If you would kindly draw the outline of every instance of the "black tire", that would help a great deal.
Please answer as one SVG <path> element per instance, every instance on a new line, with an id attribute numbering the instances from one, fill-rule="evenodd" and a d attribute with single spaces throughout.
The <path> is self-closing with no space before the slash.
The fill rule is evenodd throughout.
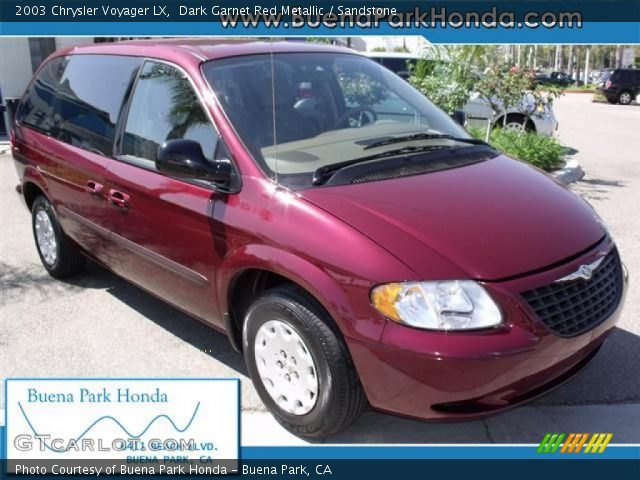
<path id="1" fill-rule="evenodd" d="M 506 123 L 504 116 L 496 121 L 493 128 L 503 128 L 504 124 L 515 123 L 522 125 L 525 121 L 525 116 L 520 114 L 514 113 L 516 114 L 508 114 L 506 118 Z M 528 133 L 529 132 L 536 132 L 535 126 L 531 120 L 527 120 L 524 126 L 524 131 Z"/>
<path id="2" fill-rule="evenodd" d="M 44 267 L 51 276 L 55 278 L 65 278 L 76 274 L 80 272 L 84 269 L 86 262 L 86 257 L 80 253 L 76 246 L 71 241 L 62 230 L 54 210 L 49 201 L 43 196 L 38 196 L 35 200 L 32 206 L 32 228 L 37 251 Z M 55 261 L 52 264 L 46 261 L 38 243 L 36 231 L 36 220 L 37 214 L 42 211 L 48 216 L 52 226 L 57 247 L 57 253 Z"/>
<path id="3" fill-rule="evenodd" d="M 249 309 L 246 315 L 243 331 L 243 342 L 245 359 L 249 373 L 261 399 L 284 428 L 298 436 L 313 439 L 322 439 L 341 430 L 353 422 L 368 403 L 345 342 L 333 321 L 322 307 L 305 292 L 293 285 L 286 285 L 265 292 Z M 254 343 L 258 331 L 263 324 L 274 318 L 289 324 L 305 343 L 317 368 L 318 392 L 315 405 L 308 413 L 301 415 L 290 413 L 280 407 L 267 390 L 260 376 L 256 362 Z"/>
<path id="4" fill-rule="evenodd" d="M 633 100 L 633 93 L 627 90 L 623 90 L 618 94 L 617 98 L 617 102 L 622 105 L 629 105 Z"/>

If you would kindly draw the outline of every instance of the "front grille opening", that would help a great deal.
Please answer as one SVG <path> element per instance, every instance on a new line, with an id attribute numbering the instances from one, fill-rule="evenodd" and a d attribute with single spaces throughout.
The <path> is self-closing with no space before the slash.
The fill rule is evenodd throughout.
<path id="1" fill-rule="evenodd" d="M 623 288 L 623 273 L 618 253 L 615 248 L 609 253 L 600 266 L 589 280 L 580 279 L 572 282 L 562 283 L 555 283 L 524 292 L 522 296 L 544 324 L 554 333 L 563 337 L 573 337 L 584 333 L 594 328 L 607 319 L 617 308 L 621 299 Z"/>

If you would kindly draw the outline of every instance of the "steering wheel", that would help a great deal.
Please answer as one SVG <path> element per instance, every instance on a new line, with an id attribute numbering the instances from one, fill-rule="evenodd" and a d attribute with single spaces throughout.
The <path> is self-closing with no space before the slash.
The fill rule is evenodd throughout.
<path id="1" fill-rule="evenodd" d="M 360 106 L 348 110 L 342 115 L 339 118 L 335 123 L 333 128 L 336 129 L 340 127 L 348 120 L 354 120 L 354 125 L 350 122 L 349 126 L 362 127 L 362 126 L 376 122 L 378 118 L 374 110 L 368 106 Z"/>

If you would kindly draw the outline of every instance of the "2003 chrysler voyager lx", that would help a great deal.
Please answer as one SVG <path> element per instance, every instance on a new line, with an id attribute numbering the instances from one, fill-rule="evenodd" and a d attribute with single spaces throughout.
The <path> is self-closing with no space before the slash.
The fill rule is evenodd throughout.
<path id="1" fill-rule="evenodd" d="M 373 61 L 347 50 L 298 42 L 251 43 L 177 39 L 87 46 L 55 52 L 38 70 L 19 107 L 11 141 L 22 194 L 31 212 L 36 246 L 45 269 L 56 278 L 79 273 L 88 256 L 134 284 L 228 335 L 234 347 L 243 353 L 258 394 L 280 423 L 297 435 L 320 438 L 336 432 L 354 420 L 367 403 L 377 410 L 426 419 L 464 419 L 501 411 L 542 394 L 574 375 L 596 354 L 619 316 L 628 276 L 611 237 L 589 204 L 544 174 L 479 142 L 406 82 Z"/>

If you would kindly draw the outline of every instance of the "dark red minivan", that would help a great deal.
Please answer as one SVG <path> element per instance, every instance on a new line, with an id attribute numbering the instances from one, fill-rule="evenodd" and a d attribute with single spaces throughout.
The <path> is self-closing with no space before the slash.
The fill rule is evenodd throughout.
<path id="1" fill-rule="evenodd" d="M 505 156 L 469 134 L 402 79 L 371 60 L 344 49 L 295 42 L 251 43 L 177 39 L 132 42 L 67 49 L 57 52 L 40 67 L 21 102 L 11 138 L 23 198 L 32 213 L 34 238 L 44 267 L 55 278 L 79 273 L 87 256 L 155 296 L 228 335 L 233 346 L 242 353 L 258 393 L 281 424 L 298 435 L 317 438 L 330 435 L 352 422 L 367 403 L 377 410 L 426 419 L 464 419 L 501 411 L 545 393 L 583 368 L 601 347 L 621 311 L 628 276 L 614 243 L 593 209 L 581 198 L 532 167 Z"/>

